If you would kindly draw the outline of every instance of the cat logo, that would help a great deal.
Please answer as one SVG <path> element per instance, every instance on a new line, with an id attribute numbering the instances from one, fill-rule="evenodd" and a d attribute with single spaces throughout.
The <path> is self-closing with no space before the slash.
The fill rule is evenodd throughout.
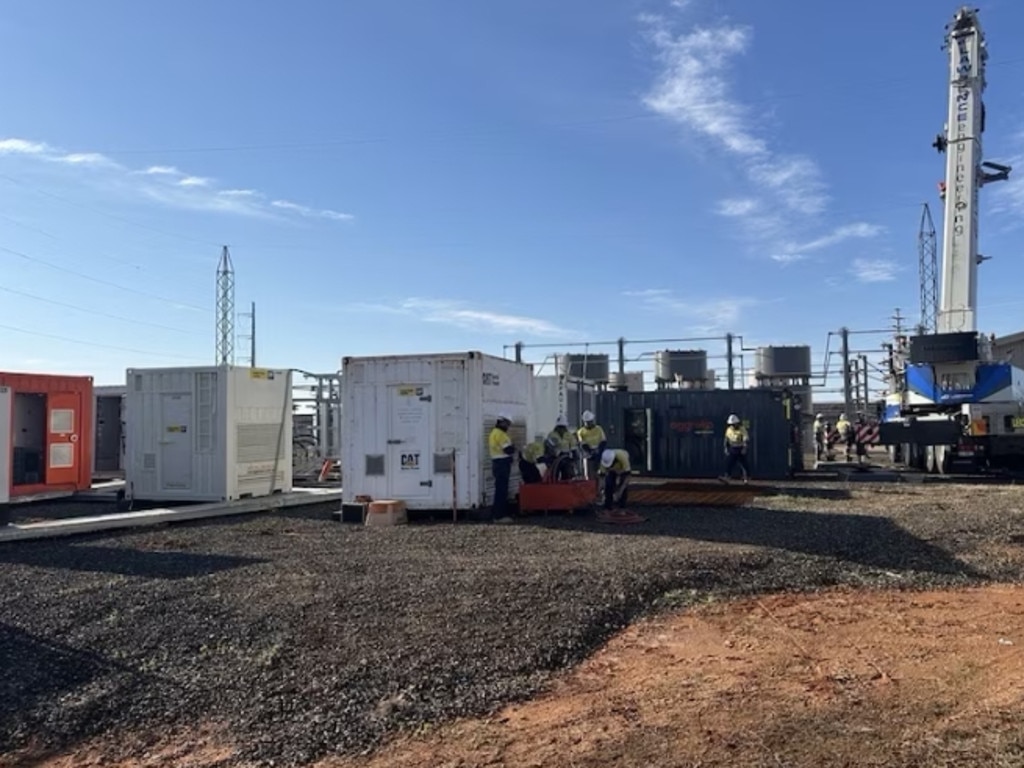
<path id="1" fill-rule="evenodd" d="M 420 453 L 403 453 L 401 456 L 401 470 L 418 470 L 420 466 Z"/>

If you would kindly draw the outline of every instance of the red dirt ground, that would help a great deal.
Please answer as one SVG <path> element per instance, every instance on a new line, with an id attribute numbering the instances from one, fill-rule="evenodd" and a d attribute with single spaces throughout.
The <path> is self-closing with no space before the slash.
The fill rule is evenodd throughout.
<path id="1" fill-rule="evenodd" d="M 367 757 L 330 758 L 316 768 L 466 768 L 480 766 L 590 768 L 596 766 L 670 768 L 720 766 L 1018 766 L 1024 764 L 1024 656 L 1024 587 L 999 586 L 959 591 L 914 593 L 837 591 L 818 595 L 784 595 L 724 603 L 707 603 L 680 614 L 655 618 L 632 626 L 535 700 L 506 708 L 493 718 L 463 721 L 402 737 Z M 49 768 L 178 766 L 202 768 L 222 761 L 231 751 L 228 740 L 207 734 L 189 739 L 196 748 L 183 748 L 182 740 L 134 760 L 112 764 L 94 748 L 32 764 Z"/>

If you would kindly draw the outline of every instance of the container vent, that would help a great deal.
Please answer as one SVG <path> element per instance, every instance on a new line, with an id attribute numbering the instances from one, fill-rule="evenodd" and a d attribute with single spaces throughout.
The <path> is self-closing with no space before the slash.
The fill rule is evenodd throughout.
<path id="1" fill-rule="evenodd" d="M 70 443 L 52 443 L 49 447 L 49 468 L 56 469 L 66 469 L 74 467 L 74 445 Z"/>
<path id="2" fill-rule="evenodd" d="M 214 419 L 217 382 L 217 372 L 199 372 L 196 381 L 198 397 L 197 434 L 196 438 L 197 452 L 204 453 L 211 453 L 214 448 Z"/>
<path id="3" fill-rule="evenodd" d="M 143 453 L 143 470 L 156 471 L 157 462 L 156 453 Z"/>
<path id="4" fill-rule="evenodd" d="M 446 452 L 442 453 L 433 453 L 433 474 L 451 474 L 453 470 L 453 457 L 451 452 Z"/>
<path id="5" fill-rule="evenodd" d="M 133 377 L 134 379 L 134 390 L 140 393 L 143 389 L 143 377 L 141 374 L 137 374 Z"/>
<path id="6" fill-rule="evenodd" d="M 237 426 L 237 463 L 242 464 L 273 461 L 277 458 L 277 449 L 281 428 L 279 424 L 242 424 Z"/>
<path id="7" fill-rule="evenodd" d="M 365 474 L 367 477 L 376 476 L 385 476 L 385 455 L 365 455 Z"/>

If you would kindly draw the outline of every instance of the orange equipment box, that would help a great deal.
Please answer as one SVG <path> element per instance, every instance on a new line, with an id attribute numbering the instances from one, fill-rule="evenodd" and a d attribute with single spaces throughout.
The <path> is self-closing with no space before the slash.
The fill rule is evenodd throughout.
<path id="1" fill-rule="evenodd" d="M 591 506 L 596 500 L 596 488 L 594 480 L 577 479 L 568 481 L 521 484 L 519 488 L 519 511 L 543 511 L 564 510 L 571 511 Z"/>

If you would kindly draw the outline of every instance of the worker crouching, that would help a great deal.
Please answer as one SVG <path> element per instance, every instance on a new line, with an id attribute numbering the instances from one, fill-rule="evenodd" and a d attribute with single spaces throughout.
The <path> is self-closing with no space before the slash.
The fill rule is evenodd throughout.
<path id="1" fill-rule="evenodd" d="M 628 452 L 620 449 L 605 449 L 602 453 L 600 459 L 601 471 L 605 474 L 604 493 L 604 509 L 610 511 L 616 503 L 620 512 L 625 508 L 628 497 L 628 489 L 631 473 L 631 466 Z"/>
<path id="2" fill-rule="evenodd" d="M 543 478 L 538 464 L 546 464 L 547 460 L 545 443 L 541 440 L 537 440 L 526 445 L 520 453 L 519 463 L 518 463 L 521 479 L 524 484 L 541 483 Z"/>

